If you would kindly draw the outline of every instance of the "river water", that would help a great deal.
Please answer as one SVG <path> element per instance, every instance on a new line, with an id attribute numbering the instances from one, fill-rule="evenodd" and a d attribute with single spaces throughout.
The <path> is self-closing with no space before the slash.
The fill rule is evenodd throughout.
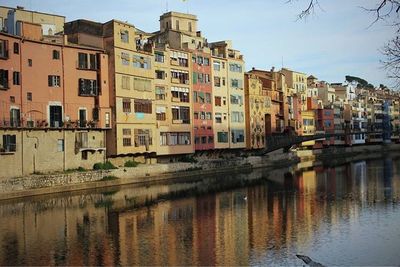
<path id="1" fill-rule="evenodd" d="M 190 181 L 142 186 L 129 186 L 84 192 L 44 196 L 20 200 L 0 202 L 0 265 L 264 265 L 304 265 L 296 254 L 306 255 L 315 261 L 325 265 L 400 265 L 400 158 L 387 157 L 379 159 L 349 163 L 334 167 L 321 166 L 304 168 L 305 163 L 289 168 L 271 171 L 259 169 L 252 172 L 216 177 L 198 177 Z"/>

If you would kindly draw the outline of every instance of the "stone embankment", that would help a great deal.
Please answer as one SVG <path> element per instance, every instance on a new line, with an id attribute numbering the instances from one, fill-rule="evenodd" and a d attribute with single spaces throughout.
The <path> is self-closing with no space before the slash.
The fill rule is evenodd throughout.
<path id="1" fill-rule="evenodd" d="M 112 170 L 106 170 L 50 174 L 32 175 L 24 177 L 5 179 L 0 180 L 0 200 L 46 194 L 68 192 L 66 191 L 86 190 L 112 186 L 118 186 L 130 184 L 137 184 L 172 181 L 176 179 L 188 179 L 191 177 L 200 177 L 204 175 L 213 175 L 217 178 L 220 174 L 232 172 L 248 172 L 255 168 L 268 168 L 273 169 L 290 166 L 304 160 L 309 160 L 325 164 L 340 164 L 346 161 L 361 160 L 369 158 L 380 157 L 386 153 L 400 152 L 400 144 L 386 145 L 347 147 L 334 147 L 320 150 L 310 151 L 299 151 L 297 153 L 285 153 L 281 150 L 270 153 L 262 157 L 257 156 L 239 157 L 234 157 L 227 159 L 201 159 L 196 163 L 187 163 L 183 162 L 163 164 L 141 164 L 133 168 L 122 167 Z"/>

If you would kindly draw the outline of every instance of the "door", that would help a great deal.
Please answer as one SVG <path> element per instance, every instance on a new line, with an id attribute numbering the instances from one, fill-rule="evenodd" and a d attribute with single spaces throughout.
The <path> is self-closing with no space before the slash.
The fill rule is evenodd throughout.
<path id="1" fill-rule="evenodd" d="M 82 109 L 80 109 L 79 112 L 79 124 L 81 128 L 85 128 L 87 123 L 86 110 Z"/>
<path id="2" fill-rule="evenodd" d="M 271 123 L 272 123 L 271 119 L 271 115 L 269 114 L 265 114 L 265 134 L 266 136 L 270 136 L 272 133 L 272 127 Z"/>
<path id="3" fill-rule="evenodd" d="M 12 108 L 10 111 L 10 126 L 15 127 L 19 127 L 20 125 L 20 110 L 18 109 Z"/>
<path id="4" fill-rule="evenodd" d="M 60 106 L 50 106 L 50 127 L 61 127 L 62 125 L 62 107 Z"/>

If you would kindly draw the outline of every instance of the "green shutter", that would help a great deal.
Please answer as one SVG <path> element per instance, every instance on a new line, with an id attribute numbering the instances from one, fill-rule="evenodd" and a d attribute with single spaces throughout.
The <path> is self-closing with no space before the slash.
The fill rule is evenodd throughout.
<path id="1" fill-rule="evenodd" d="M 197 73 L 193 72 L 192 74 L 193 80 L 193 84 L 196 84 L 197 82 Z"/>

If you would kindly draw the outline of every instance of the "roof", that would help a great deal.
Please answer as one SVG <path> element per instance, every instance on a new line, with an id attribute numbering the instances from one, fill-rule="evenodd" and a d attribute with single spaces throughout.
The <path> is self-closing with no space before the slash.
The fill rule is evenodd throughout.
<path id="1" fill-rule="evenodd" d="M 4 6 L 0 6 L 0 8 L 3 8 L 22 11 L 35 13 L 47 15 L 61 17 L 65 19 L 65 16 L 54 14 L 47 13 L 41 12 L 30 10 L 24 9 L 26 8 L 20 9 L 22 8 L 16 8 Z"/>

